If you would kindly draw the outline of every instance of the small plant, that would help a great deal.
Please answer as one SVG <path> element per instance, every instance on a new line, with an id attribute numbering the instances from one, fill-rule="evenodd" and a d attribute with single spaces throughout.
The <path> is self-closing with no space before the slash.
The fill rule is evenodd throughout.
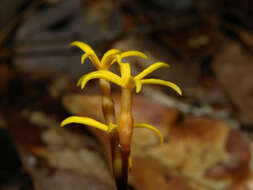
<path id="1" fill-rule="evenodd" d="M 84 53 L 81 58 L 82 65 L 87 57 L 98 70 L 84 75 L 78 81 L 77 86 L 80 86 L 82 90 L 89 81 L 93 79 L 99 79 L 102 97 L 102 107 L 105 123 L 99 122 L 91 118 L 76 116 L 71 116 L 62 121 L 61 125 L 62 127 L 68 124 L 73 123 L 83 124 L 92 127 L 102 130 L 109 135 L 110 143 L 111 164 L 113 175 L 115 179 L 117 190 L 127 190 L 128 172 L 132 164 L 131 153 L 131 141 L 134 128 L 145 128 L 151 130 L 156 133 L 160 140 L 161 145 L 163 142 L 163 137 L 157 128 L 151 125 L 143 123 L 135 124 L 132 115 L 132 110 L 133 90 L 136 89 L 136 93 L 140 92 L 143 84 L 156 84 L 170 87 L 175 90 L 178 94 L 182 94 L 181 90 L 176 84 L 163 80 L 151 78 L 145 79 L 145 77 L 154 71 L 162 67 L 169 67 L 168 64 L 161 62 L 154 63 L 136 76 L 132 76 L 130 64 L 122 62 L 122 59 L 130 56 L 135 56 L 147 59 L 146 55 L 138 51 L 129 51 L 123 52 L 116 49 L 111 49 L 105 53 L 100 61 L 91 47 L 85 43 L 76 41 L 71 44 L 71 46 L 78 46 Z M 120 115 L 118 119 L 115 118 L 114 103 L 111 94 L 111 90 L 110 81 L 121 87 L 121 104 Z M 114 73 L 109 70 L 114 63 L 118 64 L 120 71 L 120 76 Z"/>

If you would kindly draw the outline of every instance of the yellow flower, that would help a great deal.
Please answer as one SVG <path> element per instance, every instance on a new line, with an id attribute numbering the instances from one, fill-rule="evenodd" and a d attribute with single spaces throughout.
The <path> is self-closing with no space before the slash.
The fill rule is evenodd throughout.
<path id="1" fill-rule="evenodd" d="M 76 46 L 80 48 L 85 53 L 81 58 L 81 63 L 83 64 L 88 57 L 93 64 L 98 70 L 107 70 L 110 66 L 116 62 L 116 55 L 120 55 L 121 58 L 125 58 L 131 56 L 135 56 L 140 57 L 146 59 L 147 57 L 144 53 L 137 51 L 129 51 L 123 52 L 117 49 L 112 49 L 107 51 L 102 58 L 101 61 L 99 59 L 94 51 L 89 45 L 79 41 L 76 41 L 72 43 L 71 42 L 70 46 Z"/>
<path id="2" fill-rule="evenodd" d="M 77 84 L 79 86 L 83 89 L 87 83 L 89 81 L 93 79 L 104 79 L 110 82 L 117 84 L 123 88 L 132 89 L 136 86 L 136 91 L 138 94 L 141 90 L 143 84 L 155 84 L 162 85 L 170 87 L 174 90 L 181 95 L 182 93 L 180 88 L 175 84 L 171 82 L 163 80 L 157 79 L 152 78 L 144 79 L 149 74 L 162 67 L 169 67 L 169 65 L 165 63 L 161 62 L 157 62 L 142 71 L 142 72 L 135 76 L 131 76 L 131 68 L 129 63 L 123 63 L 122 58 L 133 56 L 137 56 L 143 58 L 147 58 L 146 54 L 136 51 L 130 51 L 122 52 L 116 49 L 111 49 L 105 53 L 100 61 L 97 56 L 91 47 L 85 43 L 76 41 L 71 44 L 80 48 L 85 52 L 81 59 L 81 63 L 84 63 L 85 59 L 89 58 L 98 71 L 95 71 L 88 74 L 83 75 L 79 80 Z M 111 123 L 108 125 L 87 117 L 74 116 L 70 116 L 61 122 L 61 127 L 72 123 L 76 123 L 81 124 L 102 130 L 108 134 L 119 127 L 115 123 Z M 145 123 L 141 123 L 139 124 L 134 124 L 133 128 L 145 128 L 150 130 L 154 132 L 159 138 L 162 145 L 163 143 L 163 137 L 159 130 L 153 126 Z M 108 70 L 111 65 L 115 63 L 117 61 L 120 69 L 120 76 Z M 132 165 L 132 159 L 130 154 L 129 161 L 130 169 Z"/>
<path id="3" fill-rule="evenodd" d="M 110 133 L 112 130 L 116 128 L 116 125 L 111 123 L 108 125 L 102 123 L 91 118 L 78 116 L 71 116 L 67 118 L 61 122 L 61 127 L 65 127 L 63 126 L 73 123 L 81 124 L 89 126 L 95 128 L 99 129 L 106 132 L 106 133 Z"/>
<path id="4" fill-rule="evenodd" d="M 118 125 L 110 123 L 109 125 L 104 124 L 91 118 L 86 117 L 74 116 L 70 116 L 61 122 L 61 127 L 63 127 L 69 124 L 75 123 L 80 124 L 86 125 L 91 127 L 96 128 L 105 132 L 109 134 L 111 132 L 118 127 L 116 126 Z M 164 139 L 160 131 L 153 126 L 148 124 L 142 123 L 140 124 L 136 124 L 135 123 L 134 128 L 145 128 L 152 131 L 159 137 L 160 143 L 162 145 L 164 141 Z M 129 161 L 129 168 L 131 169 L 133 164 L 132 163 L 132 157 L 130 154 Z"/>
<path id="5" fill-rule="evenodd" d="M 110 123 L 109 125 L 104 124 L 91 118 L 78 116 L 70 116 L 61 122 L 61 127 L 63 127 L 69 124 L 74 123 L 86 125 L 91 127 L 96 128 L 105 132 L 108 133 L 112 132 L 113 130 L 117 128 L 117 125 L 115 124 Z M 157 129 L 153 126 L 148 124 L 142 123 L 140 124 L 136 124 L 135 123 L 134 128 L 145 128 L 152 131 L 159 137 L 161 145 L 164 142 L 163 137 L 159 130 Z"/>
<path id="6" fill-rule="evenodd" d="M 136 86 L 136 92 L 139 93 L 141 89 L 143 84 L 155 84 L 162 85 L 170 87 L 174 90 L 179 94 L 182 95 L 181 89 L 175 84 L 171 82 L 163 80 L 151 78 L 147 79 L 143 79 L 145 77 L 156 70 L 162 67 L 169 67 L 169 65 L 165 63 L 161 62 L 157 62 L 145 69 L 140 73 L 136 76 L 131 76 L 131 69 L 129 63 L 123 63 L 122 64 L 120 55 L 116 55 L 117 59 L 120 69 L 121 77 L 117 75 L 112 72 L 103 70 L 91 72 L 91 73 L 83 75 L 79 80 L 77 84 L 77 86 L 81 85 L 81 89 L 83 89 L 89 80 L 100 78 L 107 80 L 120 86 L 123 88 L 131 88 L 132 86 Z"/>

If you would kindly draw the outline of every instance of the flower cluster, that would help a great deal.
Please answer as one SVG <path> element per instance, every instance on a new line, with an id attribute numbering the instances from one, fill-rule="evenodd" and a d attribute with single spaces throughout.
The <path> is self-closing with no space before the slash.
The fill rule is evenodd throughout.
<path id="1" fill-rule="evenodd" d="M 86 86 L 87 82 L 93 79 L 103 79 L 110 82 L 114 83 L 122 88 L 127 89 L 131 89 L 136 88 L 136 93 L 140 92 L 143 84 L 153 84 L 162 85 L 170 87 L 174 90 L 181 95 L 182 93 L 179 87 L 174 83 L 163 80 L 151 78 L 145 79 L 146 76 L 158 69 L 162 67 L 169 67 L 169 65 L 165 63 L 161 62 L 157 62 L 148 67 L 136 76 L 132 76 L 131 72 L 131 68 L 129 63 L 122 62 L 122 58 L 125 58 L 131 56 L 136 56 L 145 59 L 148 57 L 146 55 L 138 51 L 127 51 L 123 52 L 117 49 L 111 49 L 105 53 L 100 61 L 97 56 L 91 47 L 85 43 L 76 41 L 71 44 L 71 45 L 79 47 L 84 53 L 81 58 L 81 63 L 84 63 L 85 59 L 89 59 L 93 64 L 96 68 L 98 70 L 84 75 L 80 78 L 77 84 L 82 89 Z M 85 125 L 99 129 L 109 134 L 116 129 L 118 129 L 118 125 L 115 123 L 104 124 L 93 119 L 86 117 L 72 116 L 65 119 L 61 124 L 62 127 L 68 124 L 73 123 L 77 123 Z M 151 125 L 143 123 L 139 124 L 133 124 L 133 128 L 145 128 L 153 131 L 159 138 L 162 145 L 163 142 L 163 137 L 157 128 Z M 120 76 L 114 73 L 109 70 L 112 65 L 117 62 L 120 70 Z"/>

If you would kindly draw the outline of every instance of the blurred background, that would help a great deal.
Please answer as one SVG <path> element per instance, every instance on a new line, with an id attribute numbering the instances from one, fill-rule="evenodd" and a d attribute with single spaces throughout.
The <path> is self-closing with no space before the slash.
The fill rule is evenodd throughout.
<path id="1" fill-rule="evenodd" d="M 133 163 L 129 181 L 129 189 L 134 190 L 249 190 L 253 189 L 253 134 L 253 0 L 93 0 L 1 0 L 0 6 L 0 159 L 0 190 L 105 190 L 114 189 L 113 179 L 106 163 L 104 148 L 101 144 L 104 137 L 98 132 L 82 126 L 74 126 L 61 129 L 58 124 L 66 117 L 70 115 L 90 116 L 102 121 L 99 90 L 97 81 L 91 81 L 83 92 L 76 87 L 76 81 L 80 76 L 93 70 L 93 66 L 88 60 L 82 66 L 80 62 L 82 53 L 78 48 L 69 47 L 69 43 L 77 40 L 87 43 L 92 46 L 99 57 L 112 48 L 141 51 L 148 55 L 148 59 L 130 58 L 134 75 L 156 61 L 168 62 L 172 67 L 154 72 L 152 76 L 174 82 L 180 86 L 184 94 L 180 98 L 170 89 L 161 87 L 145 86 L 142 92 L 134 97 L 134 121 L 154 124 L 165 136 L 165 144 L 159 147 L 159 141 L 153 133 L 142 129 L 135 130 L 132 149 Z M 113 85 L 114 96 L 117 110 L 119 110 L 119 88 Z"/>

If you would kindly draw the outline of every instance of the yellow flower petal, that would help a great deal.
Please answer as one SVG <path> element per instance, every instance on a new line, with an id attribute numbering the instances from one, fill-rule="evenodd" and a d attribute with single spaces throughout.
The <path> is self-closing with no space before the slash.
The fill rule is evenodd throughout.
<path id="1" fill-rule="evenodd" d="M 112 61 L 116 58 L 114 57 L 122 52 L 121 51 L 117 49 L 110 49 L 112 50 L 108 50 L 104 55 L 101 61 L 101 65 L 105 68 L 107 68 L 112 65 L 112 63 L 111 65 Z"/>
<path id="2" fill-rule="evenodd" d="M 163 136 L 159 130 L 155 127 L 149 124 L 143 123 L 139 123 L 141 124 L 136 124 L 135 123 L 134 128 L 145 128 L 150 130 L 154 132 L 155 134 L 156 132 L 156 134 L 159 138 L 161 146 L 164 142 L 164 140 Z"/>
<path id="3" fill-rule="evenodd" d="M 85 59 L 89 58 L 89 56 L 86 52 L 86 54 L 82 55 L 81 60 L 81 64 L 83 64 L 85 60 Z M 92 60 L 91 59 L 91 61 L 92 61 Z"/>
<path id="4" fill-rule="evenodd" d="M 123 58 L 132 56 L 136 56 L 144 59 L 147 59 L 147 55 L 146 55 L 143 53 L 139 51 L 131 50 L 133 51 L 127 51 L 120 54 L 121 57 Z"/>
<path id="5" fill-rule="evenodd" d="M 125 86 L 129 81 L 131 77 L 131 70 L 130 65 L 129 63 L 125 63 L 119 62 L 120 71 L 121 73 L 122 85 Z"/>
<path id="6" fill-rule="evenodd" d="M 137 51 L 133 51 L 135 50 L 131 51 L 127 51 L 120 54 L 120 57 L 123 58 L 130 57 L 131 56 L 135 56 L 145 59 L 147 59 L 147 57 L 144 53 Z M 118 61 L 116 57 L 111 63 L 111 65 L 115 63 L 117 61 Z"/>
<path id="7" fill-rule="evenodd" d="M 107 80 L 116 84 L 120 86 L 122 86 L 121 78 L 115 74 L 109 71 L 103 70 L 99 70 L 101 71 L 95 71 L 88 74 L 82 76 L 79 80 L 77 84 L 78 86 L 81 85 L 81 89 L 83 89 L 88 81 L 93 79 L 100 78 Z"/>
<path id="8" fill-rule="evenodd" d="M 100 68 L 100 64 L 101 65 L 99 60 L 95 52 L 94 51 L 89 45 L 79 41 L 76 41 L 72 43 L 71 42 L 70 46 L 76 46 L 78 47 L 89 56 L 91 57 L 89 58 L 93 61 L 92 62 L 96 68 Z"/>
<path id="9" fill-rule="evenodd" d="M 143 84 L 155 84 L 162 85 L 170 87 L 174 90 L 180 95 L 182 95 L 182 92 L 180 88 L 175 84 L 171 82 L 163 80 L 157 79 L 142 79 L 141 82 Z"/>
<path id="10" fill-rule="evenodd" d="M 69 117 L 62 121 L 61 126 L 61 127 L 65 127 L 63 126 L 73 123 L 81 124 L 91 126 L 89 127 L 93 127 L 104 131 L 107 132 L 108 128 L 108 126 L 104 124 L 93 119 L 86 117 L 72 116 L 70 117 Z"/>
<path id="11" fill-rule="evenodd" d="M 76 85 L 77 87 L 80 86 L 83 78 L 83 76 L 81 77 L 80 78 L 77 83 Z"/>
<path id="12" fill-rule="evenodd" d="M 136 88 L 136 93 L 139 93 L 141 91 L 142 87 L 142 85 L 141 80 L 136 80 L 138 79 L 133 78 Z"/>
<path id="13" fill-rule="evenodd" d="M 169 65 L 165 63 L 161 62 L 156 62 L 158 63 L 155 63 L 151 65 L 144 70 L 136 76 L 134 77 L 137 79 L 142 79 L 151 73 L 158 69 L 162 67 L 169 67 Z"/>

